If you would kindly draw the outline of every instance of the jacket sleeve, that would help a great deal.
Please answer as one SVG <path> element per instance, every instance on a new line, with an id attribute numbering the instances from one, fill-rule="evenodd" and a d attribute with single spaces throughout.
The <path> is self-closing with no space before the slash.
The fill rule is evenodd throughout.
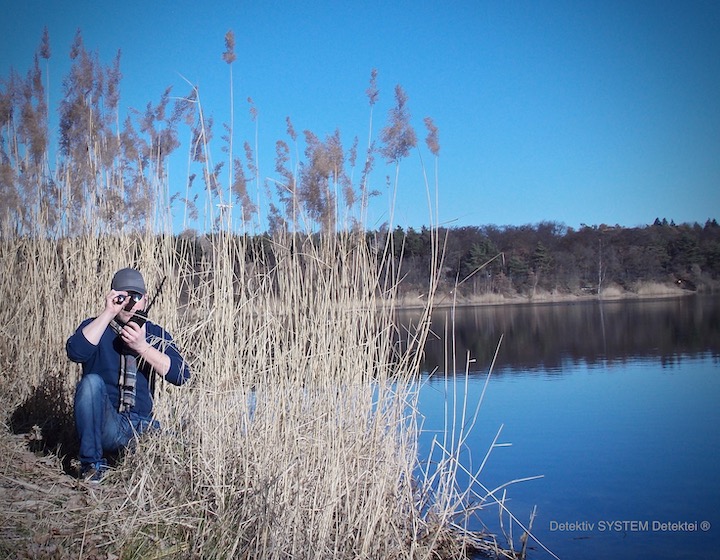
<path id="1" fill-rule="evenodd" d="M 66 350 L 68 358 L 72 361 L 78 363 L 84 363 L 94 356 L 98 349 L 98 347 L 87 340 L 82 331 L 82 329 L 94 319 L 90 318 L 82 322 L 75 331 L 68 339 L 66 343 Z"/>
<path id="2" fill-rule="evenodd" d="M 189 379 L 191 374 L 189 366 L 175 344 L 170 334 L 159 326 L 155 325 L 153 331 L 149 333 L 148 342 L 156 348 L 167 355 L 170 359 L 170 367 L 164 378 L 169 382 L 176 385 L 181 385 Z"/>

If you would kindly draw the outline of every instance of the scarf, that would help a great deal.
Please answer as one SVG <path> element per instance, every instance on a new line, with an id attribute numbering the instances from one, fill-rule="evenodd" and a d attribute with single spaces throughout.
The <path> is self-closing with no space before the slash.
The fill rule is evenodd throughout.
<path id="1" fill-rule="evenodd" d="M 127 348 L 123 348 L 126 350 L 121 354 L 119 378 L 118 382 L 120 395 L 119 412 L 127 411 L 135 406 L 137 371 L 137 357 Z M 123 327 L 119 322 L 113 320 L 110 325 L 115 332 L 119 335 Z"/>

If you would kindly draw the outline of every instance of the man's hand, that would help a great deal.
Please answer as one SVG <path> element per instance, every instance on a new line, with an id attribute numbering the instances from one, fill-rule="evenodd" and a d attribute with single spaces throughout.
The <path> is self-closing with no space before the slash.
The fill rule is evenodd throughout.
<path id="1" fill-rule="evenodd" d="M 103 333 L 107 327 L 123 308 L 123 303 L 118 301 L 118 296 L 128 296 L 127 292 L 112 290 L 105 295 L 105 307 L 101 314 L 97 316 L 94 320 L 84 327 L 82 332 L 88 341 L 94 345 L 98 344 Z"/>
<path id="2" fill-rule="evenodd" d="M 135 351 L 143 362 L 148 364 L 152 367 L 154 371 L 161 375 L 166 375 L 170 368 L 171 364 L 170 357 L 148 343 L 146 339 L 146 329 L 145 325 L 139 326 L 134 322 L 130 321 L 125 324 L 120 334 L 123 341 L 131 350 Z"/>
<path id="3" fill-rule="evenodd" d="M 128 295 L 127 291 L 121 291 L 111 290 L 106 296 L 104 314 L 111 315 L 113 319 L 123 308 Z M 123 296 L 121 301 L 119 300 L 119 296 Z"/>
<path id="4" fill-rule="evenodd" d="M 129 321 L 124 326 L 120 334 L 123 341 L 129 348 L 135 351 L 138 355 L 142 355 L 151 345 L 146 341 L 146 333 L 145 326 L 140 327 L 135 322 Z"/>

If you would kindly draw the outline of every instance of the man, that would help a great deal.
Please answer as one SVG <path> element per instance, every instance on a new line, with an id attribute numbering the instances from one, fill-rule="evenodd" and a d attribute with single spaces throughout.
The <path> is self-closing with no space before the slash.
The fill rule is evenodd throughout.
<path id="1" fill-rule="evenodd" d="M 99 316 L 84 320 L 67 341 L 66 348 L 69 359 L 82 364 L 82 377 L 76 389 L 74 407 L 76 427 L 80 441 L 81 474 L 84 479 L 94 482 L 99 481 L 107 467 L 105 453 L 112 453 L 131 445 L 139 434 L 158 425 L 152 418 L 154 376 L 158 374 L 174 385 L 182 385 L 190 376 L 189 368 L 167 332 L 159 326 L 144 319 L 147 299 L 145 282 L 140 272 L 130 267 L 116 271 L 111 283 L 111 289 L 105 297 L 104 309 Z"/>

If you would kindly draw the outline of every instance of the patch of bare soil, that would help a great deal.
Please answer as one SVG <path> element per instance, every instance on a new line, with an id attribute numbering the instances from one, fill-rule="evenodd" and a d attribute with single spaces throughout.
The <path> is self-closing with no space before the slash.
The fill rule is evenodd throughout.
<path id="1" fill-rule="evenodd" d="M 112 485 L 90 485 L 64 472 L 61 460 L 57 456 L 35 453 L 30 449 L 36 436 L 32 434 L 13 434 L 5 427 L 0 427 L 0 559 L 58 559 L 115 560 L 119 557 L 112 552 L 106 531 L 97 531 L 99 521 L 106 517 L 107 510 L 121 497 Z"/>

